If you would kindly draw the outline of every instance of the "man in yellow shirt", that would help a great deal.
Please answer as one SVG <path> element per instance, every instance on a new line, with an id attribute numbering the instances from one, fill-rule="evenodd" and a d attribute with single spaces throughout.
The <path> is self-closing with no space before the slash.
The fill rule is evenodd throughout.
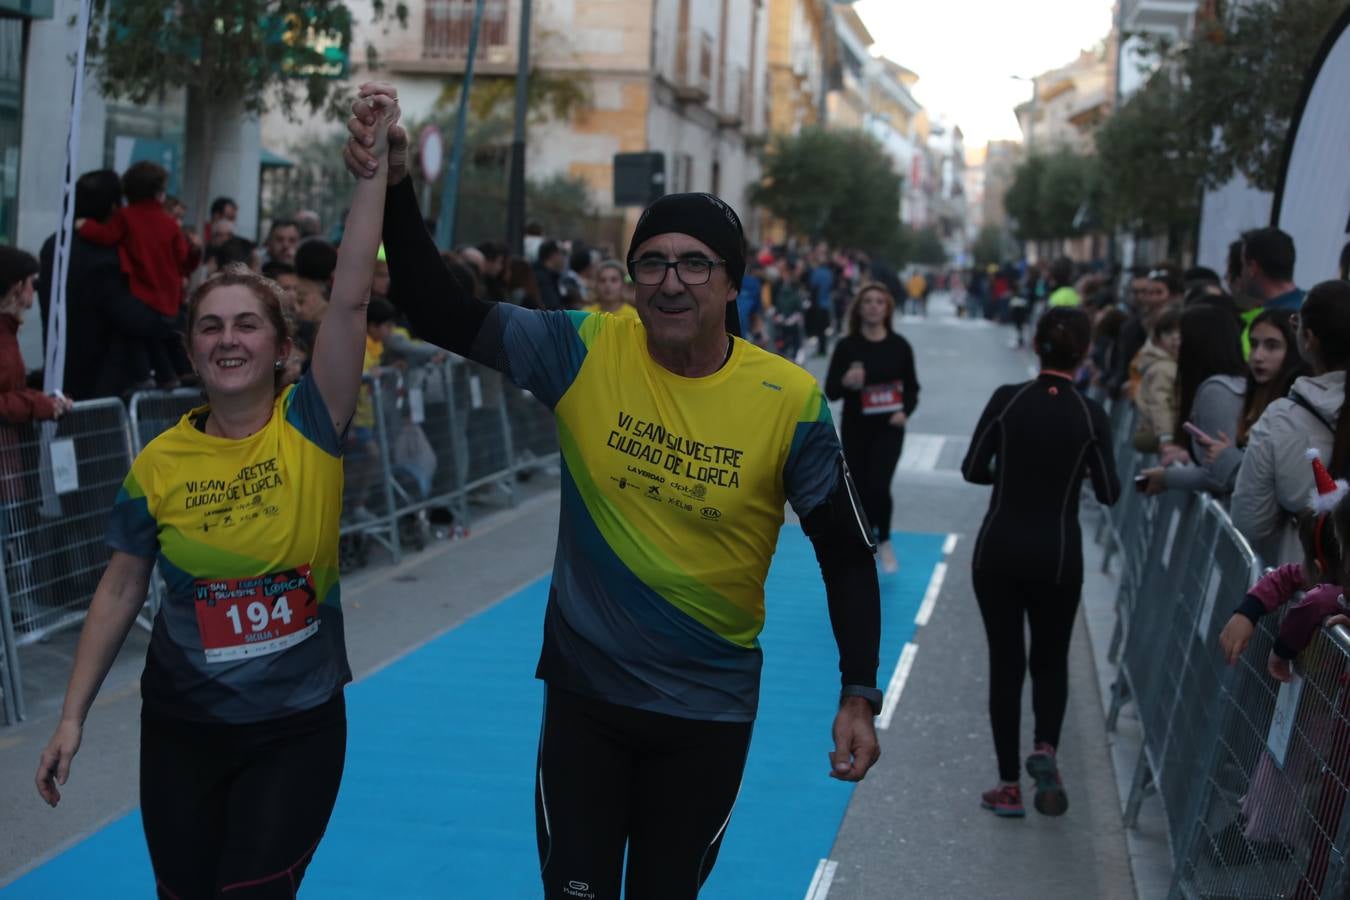
<path id="1" fill-rule="evenodd" d="M 394 131 L 384 237 L 396 299 L 414 329 L 429 342 L 496 368 L 554 412 L 560 447 L 561 506 L 557 552 L 537 676 L 547 683 L 534 795 L 544 896 L 618 897 L 622 881 L 630 896 L 692 900 L 711 870 L 737 794 L 758 704 L 766 578 L 788 502 L 797 512 L 821 567 L 832 630 L 840 650 L 839 702 L 831 732 L 830 775 L 844 781 L 860 781 L 880 755 L 872 720 L 884 699 L 876 684 L 881 610 L 871 534 L 845 466 L 827 401 L 810 373 L 739 338 L 738 296 L 747 266 L 744 234 L 738 214 L 716 196 L 700 193 L 666 194 L 644 212 L 631 239 L 627 270 L 636 283 L 636 319 L 578 311 L 536 310 L 478 300 L 446 268 L 425 228 L 407 168 L 407 134 Z M 361 176 L 369 171 L 366 137 L 373 118 L 364 99 L 355 105 L 347 167 Z M 392 84 L 364 85 L 362 95 L 393 94 Z"/>

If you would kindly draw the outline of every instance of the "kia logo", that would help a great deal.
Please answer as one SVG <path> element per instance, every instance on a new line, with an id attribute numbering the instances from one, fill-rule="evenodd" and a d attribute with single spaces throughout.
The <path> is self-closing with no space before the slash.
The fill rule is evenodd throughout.
<path id="1" fill-rule="evenodd" d="M 713 520 L 719 520 L 722 514 L 718 509 L 711 507 L 704 507 L 701 511 L 702 516 L 706 519 Z"/>

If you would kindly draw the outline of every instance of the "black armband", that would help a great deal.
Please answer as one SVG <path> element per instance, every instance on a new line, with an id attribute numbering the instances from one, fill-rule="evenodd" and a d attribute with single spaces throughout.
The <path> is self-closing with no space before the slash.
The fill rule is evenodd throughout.
<path id="1" fill-rule="evenodd" d="M 874 557 L 875 549 L 870 529 L 841 456 L 836 487 L 830 496 L 802 519 L 803 529 L 812 542 L 825 585 L 832 628 L 840 654 L 841 685 L 875 688 L 879 653 L 880 629 L 880 596 Z"/>
<path id="2" fill-rule="evenodd" d="M 1249 619 L 1253 625 L 1257 625 L 1265 612 L 1265 608 L 1261 601 L 1255 596 L 1248 594 L 1240 605 L 1234 612 L 1242 615 Z"/>

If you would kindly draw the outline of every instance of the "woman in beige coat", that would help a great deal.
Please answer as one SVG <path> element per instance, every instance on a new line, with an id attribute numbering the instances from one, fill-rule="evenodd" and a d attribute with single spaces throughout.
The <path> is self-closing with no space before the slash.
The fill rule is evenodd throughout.
<path id="1" fill-rule="evenodd" d="M 1158 317 L 1148 340 L 1130 364 L 1131 376 L 1127 390 L 1139 413 L 1134 440 L 1135 449 L 1145 453 L 1158 453 L 1163 446 L 1174 444 L 1173 429 L 1178 410 L 1176 391 L 1177 363 L 1181 343 L 1180 328 L 1181 315 L 1179 309 L 1169 309 Z"/>

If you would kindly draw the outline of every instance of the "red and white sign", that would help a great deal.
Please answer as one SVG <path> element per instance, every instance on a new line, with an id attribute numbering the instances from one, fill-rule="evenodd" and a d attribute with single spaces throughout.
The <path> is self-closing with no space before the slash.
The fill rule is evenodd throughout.
<path id="1" fill-rule="evenodd" d="M 251 578 L 202 580 L 196 581 L 196 611 L 206 662 L 226 662 L 276 653 L 302 642 L 317 632 L 319 626 L 317 597 L 309 564 L 293 569 Z"/>

